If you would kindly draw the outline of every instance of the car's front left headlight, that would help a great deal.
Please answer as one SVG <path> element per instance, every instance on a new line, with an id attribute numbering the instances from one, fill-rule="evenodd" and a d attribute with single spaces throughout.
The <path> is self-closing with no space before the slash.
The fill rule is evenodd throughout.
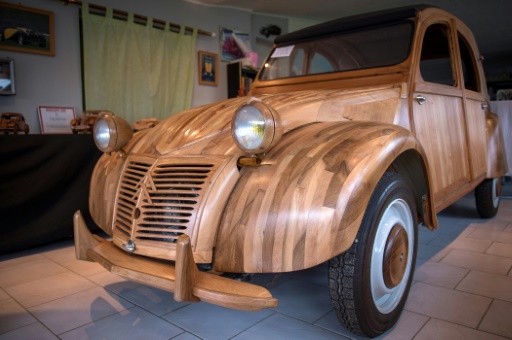
<path id="1" fill-rule="evenodd" d="M 100 114 L 93 127 L 93 134 L 96 145 L 101 151 L 106 153 L 118 151 L 120 150 L 129 142 L 133 135 L 133 131 L 130 125 L 122 118 L 114 115 L 113 113 L 105 111 Z"/>
<path id="2" fill-rule="evenodd" d="M 252 154 L 259 154 L 267 152 L 282 136 L 282 125 L 276 111 L 269 106 L 259 101 L 252 101 L 248 104 L 243 105 L 236 110 L 232 122 L 232 132 L 233 138 L 238 147 L 247 153 Z"/>

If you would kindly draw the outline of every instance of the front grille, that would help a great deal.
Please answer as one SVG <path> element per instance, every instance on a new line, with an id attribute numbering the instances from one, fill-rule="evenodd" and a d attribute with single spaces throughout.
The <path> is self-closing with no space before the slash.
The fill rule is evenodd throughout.
<path id="1" fill-rule="evenodd" d="M 197 212 L 204 194 L 216 171 L 224 159 L 218 158 L 183 158 L 157 159 L 145 156 L 132 156 L 127 161 L 122 175 L 118 192 L 114 224 L 114 232 L 118 238 L 125 240 L 132 240 L 135 244 L 148 243 L 171 244 L 176 242 L 178 237 L 185 233 L 190 235 L 195 222 Z"/>

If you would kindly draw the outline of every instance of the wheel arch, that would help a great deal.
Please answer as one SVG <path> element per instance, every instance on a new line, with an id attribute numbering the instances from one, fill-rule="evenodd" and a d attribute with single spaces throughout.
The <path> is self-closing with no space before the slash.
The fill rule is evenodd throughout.
<path id="1" fill-rule="evenodd" d="M 505 145 L 498 116 L 491 112 L 486 119 L 486 131 L 488 146 L 487 171 L 486 178 L 497 178 L 503 176 L 508 170 L 508 165 L 505 150 Z"/>
<path id="2" fill-rule="evenodd" d="M 422 147 L 410 131 L 395 125 L 367 122 L 323 122 L 301 127 L 285 135 L 280 143 L 268 153 L 259 167 L 247 167 L 242 169 L 240 179 L 233 191 L 225 209 L 218 232 L 214 257 L 214 269 L 226 272 L 284 272 L 308 268 L 324 262 L 348 249 L 354 240 L 371 195 L 381 176 L 387 171 L 395 171 L 406 178 L 411 187 L 416 199 L 421 201 L 420 207 L 430 209 L 428 213 L 419 212 L 430 227 L 437 226 L 428 179 L 418 179 L 428 175 L 426 160 Z"/>
<path id="3" fill-rule="evenodd" d="M 428 170 L 428 166 L 424 154 L 416 149 L 408 149 L 399 155 L 392 163 L 391 168 L 387 171 L 394 171 L 404 178 L 412 192 L 415 200 L 417 212 L 421 222 L 428 228 L 432 230 L 438 228 L 438 223 L 434 209 L 435 205 L 433 201 L 433 196 L 430 183 L 430 178 Z"/>

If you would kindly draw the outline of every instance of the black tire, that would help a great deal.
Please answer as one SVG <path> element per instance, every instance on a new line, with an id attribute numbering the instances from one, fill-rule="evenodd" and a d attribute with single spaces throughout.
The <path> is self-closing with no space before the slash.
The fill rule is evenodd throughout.
<path id="1" fill-rule="evenodd" d="M 390 329 L 398 320 L 403 309 L 411 284 L 415 265 L 417 248 L 417 216 L 414 198 L 406 182 L 397 173 L 385 173 L 377 185 L 371 197 L 355 241 L 350 249 L 329 261 L 329 285 L 332 305 L 336 312 L 339 321 L 355 334 L 375 337 Z M 376 244 L 381 244 L 382 254 L 374 250 Z M 388 287 L 390 295 L 378 293 Z M 388 271 L 384 271 L 384 263 L 389 263 Z M 394 257 L 395 261 L 386 261 L 394 258 L 390 254 L 399 254 Z M 388 228 L 383 221 L 388 221 Z"/>
<path id="2" fill-rule="evenodd" d="M 476 207 L 479 215 L 483 218 L 489 218 L 494 217 L 497 213 L 499 207 L 501 191 L 501 178 L 494 178 L 492 179 L 486 179 L 475 188 L 475 193 Z"/>

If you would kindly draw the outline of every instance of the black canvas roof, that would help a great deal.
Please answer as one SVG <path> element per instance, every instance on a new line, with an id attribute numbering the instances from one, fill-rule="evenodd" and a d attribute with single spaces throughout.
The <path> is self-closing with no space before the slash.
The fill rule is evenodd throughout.
<path id="1" fill-rule="evenodd" d="M 435 7 L 430 5 L 415 5 L 413 6 L 409 6 L 358 15 L 337 19 L 306 28 L 277 37 L 274 40 L 275 44 L 279 44 L 308 39 L 319 36 L 323 36 L 344 31 L 352 30 L 364 27 L 375 26 L 385 24 L 391 22 L 414 17 L 418 12 L 426 8 Z"/>

